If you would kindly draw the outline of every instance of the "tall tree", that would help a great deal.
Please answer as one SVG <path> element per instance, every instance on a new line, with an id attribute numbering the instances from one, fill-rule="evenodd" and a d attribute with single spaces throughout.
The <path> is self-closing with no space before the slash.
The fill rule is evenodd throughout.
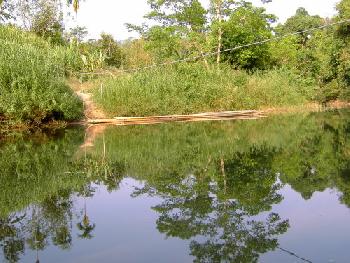
<path id="1" fill-rule="evenodd" d="M 80 0 L 67 0 L 68 5 L 72 5 L 73 6 L 73 10 L 77 13 L 80 6 Z"/>
<path id="2" fill-rule="evenodd" d="M 37 34 L 37 35 L 42 37 L 46 39 L 50 39 L 50 41 L 56 44 L 63 44 L 63 36 L 62 36 L 64 28 L 63 19 L 63 14 L 60 5 L 59 1 L 55 0 L 39 0 L 35 3 L 33 16 L 32 18 L 30 30 Z"/>
<path id="3" fill-rule="evenodd" d="M 309 33 L 306 33 L 302 31 L 306 30 L 320 26 L 324 24 L 324 19 L 317 15 L 313 16 L 310 15 L 306 9 L 301 7 L 302 8 L 298 8 L 295 15 L 287 19 L 287 20 L 284 25 L 279 25 L 277 28 L 277 33 L 284 34 L 298 32 L 300 32 L 299 43 L 303 46 L 305 46 L 309 38 Z"/>
<path id="4" fill-rule="evenodd" d="M 139 27 L 131 25 L 127 25 L 130 29 L 138 31 L 145 39 L 149 40 L 149 44 L 150 49 L 156 51 L 156 55 L 161 59 L 173 57 L 174 58 L 182 58 L 187 57 L 193 53 L 203 55 L 205 50 L 205 34 L 207 21 L 206 16 L 207 12 L 201 4 L 199 0 L 166 0 L 162 1 L 152 0 L 148 0 L 151 10 L 145 17 L 149 20 L 156 22 L 158 25 L 150 27 Z M 206 62 L 204 55 L 202 59 Z"/>
<path id="5" fill-rule="evenodd" d="M 211 21 L 214 31 L 216 34 L 217 39 L 216 40 L 217 44 L 216 52 L 217 50 L 216 63 L 219 64 L 221 59 L 222 37 L 224 29 L 223 28 L 223 22 L 226 21 L 235 10 L 238 7 L 244 3 L 244 1 L 236 0 L 211 0 L 210 3 L 210 7 L 209 12 L 211 15 Z M 271 0 L 260 0 L 264 3 L 271 2 Z"/>
<path id="6" fill-rule="evenodd" d="M 75 27 L 70 29 L 68 35 L 67 33 L 67 38 L 72 42 L 79 43 L 83 41 L 88 34 L 88 31 L 86 27 L 78 26 Z"/>
<path id="7" fill-rule="evenodd" d="M 217 52 L 216 63 L 219 64 L 220 62 L 221 56 L 222 40 L 222 36 L 223 32 L 222 23 L 224 19 L 228 17 L 232 11 L 233 7 L 236 3 L 236 0 L 211 0 L 210 5 L 210 12 L 212 16 L 212 25 L 217 28 Z"/>
<path id="8" fill-rule="evenodd" d="M 31 31 L 40 36 L 44 38 L 49 39 L 54 43 L 61 44 L 63 43 L 63 32 L 64 28 L 63 17 L 63 12 L 60 0 L 18 0 L 16 3 L 16 18 L 18 23 L 27 30 Z"/>
<path id="9" fill-rule="evenodd" d="M 227 50 L 241 45 L 245 45 L 264 40 L 272 37 L 272 32 L 271 23 L 275 21 L 275 16 L 266 13 L 264 8 L 255 7 L 250 3 L 244 3 L 238 7 L 231 15 L 228 21 L 225 21 L 222 25 L 223 32 L 222 35 L 222 50 Z M 222 54 L 223 60 L 231 64 L 236 68 L 253 69 L 265 69 L 270 63 L 270 58 L 269 47 L 266 45 L 255 45 L 243 49 L 235 50 L 233 49 Z"/>
<path id="10" fill-rule="evenodd" d="M 114 39 L 112 35 L 104 33 L 101 33 L 101 38 L 98 42 L 99 49 L 106 55 L 105 63 L 110 66 L 120 67 L 122 62 L 123 54 L 122 56 L 122 51 L 118 44 Z"/>
<path id="11" fill-rule="evenodd" d="M 339 52 L 337 71 L 339 75 L 338 76 L 338 80 L 341 84 L 343 88 L 344 97 L 350 98 L 350 88 L 349 90 L 350 82 L 350 46 L 349 48 L 350 40 L 350 22 L 342 23 L 338 28 L 336 38 L 340 43 L 340 47 L 338 48 Z M 343 0 L 338 3 L 337 7 L 338 15 L 335 20 L 340 20 L 349 19 L 350 15 L 350 0 Z"/>

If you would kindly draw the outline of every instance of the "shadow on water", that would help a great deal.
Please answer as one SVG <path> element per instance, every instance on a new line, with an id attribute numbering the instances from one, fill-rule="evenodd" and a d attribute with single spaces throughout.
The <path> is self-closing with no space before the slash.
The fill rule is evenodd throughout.
<path id="1" fill-rule="evenodd" d="M 305 200 L 311 199 L 314 193 L 334 189 L 339 193 L 339 202 L 350 208 L 350 111 L 336 111 L 331 112 L 281 116 L 252 121 L 218 122 L 108 128 L 94 137 L 94 141 L 84 142 L 85 132 L 81 128 L 64 130 L 55 135 L 38 135 L 34 137 L 21 137 L 0 143 L 0 242 L 4 261 L 17 262 L 28 257 L 27 251 L 34 251 L 39 261 L 40 253 L 53 246 L 65 251 L 71 249 L 74 242 L 94 239 L 98 225 L 89 214 L 89 204 L 101 187 L 105 187 L 109 193 L 118 192 L 123 178 L 132 178 L 141 183 L 132 189 L 132 198 L 156 198 L 157 202 L 151 209 L 157 214 L 156 231 L 170 238 L 178 238 L 188 242 L 191 259 L 196 262 L 257 262 L 262 254 L 279 249 L 303 261 L 308 261 L 279 246 L 279 237 L 288 232 L 291 226 L 288 218 L 283 218 L 273 208 L 285 199 L 280 189 L 288 185 Z M 134 236 L 147 241 L 147 236 Z M 142 211 L 137 215 L 143 217 Z"/>

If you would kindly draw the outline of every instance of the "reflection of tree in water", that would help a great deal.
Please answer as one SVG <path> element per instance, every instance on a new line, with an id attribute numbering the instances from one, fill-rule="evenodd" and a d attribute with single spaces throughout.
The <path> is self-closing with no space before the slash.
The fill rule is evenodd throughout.
<path id="1" fill-rule="evenodd" d="M 70 248 L 72 239 L 71 236 L 71 216 L 72 202 L 66 192 L 61 195 L 57 195 L 47 198 L 40 204 L 35 204 L 27 208 L 24 214 L 15 213 L 0 219 L 0 247 L 2 247 L 5 258 L 8 262 L 18 262 L 25 251 L 25 244 L 27 244 L 30 249 L 37 252 L 37 262 L 39 262 L 39 251 L 43 250 L 48 246 L 50 237 L 53 244 L 63 249 L 67 249 Z"/>
<path id="2" fill-rule="evenodd" d="M 221 160 L 220 167 L 222 176 L 218 176 L 217 180 L 219 188 L 217 192 L 219 198 L 239 200 L 244 209 L 251 215 L 255 215 L 263 211 L 267 211 L 271 210 L 271 205 L 279 203 L 282 201 L 282 196 L 276 192 L 282 187 L 277 181 L 277 174 L 272 169 L 273 161 L 277 151 L 264 145 L 259 147 L 252 147 L 248 152 L 237 152 L 230 158 Z M 222 171 L 223 168 L 225 172 Z"/>
<path id="3" fill-rule="evenodd" d="M 340 201 L 350 207 L 350 188 L 348 187 L 350 174 L 350 139 L 349 141 L 350 124 L 346 115 L 332 113 L 331 118 L 322 118 L 319 120 L 316 128 L 309 127 L 310 131 L 306 132 L 299 138 L 291 142 L 277 157 L 275 163 L 281 170 L 281 180 L 286 183 L 290 184 L 295 191 L 299 192 L 304 199 L 310 199 L 316 191 L 322 192 L 330 188 L 337 188 L 340 192 Z"/>
<path id="4" fill-rule="evenodd" d="M 25 251 L 25 243 L 31 250 L 36 251 L 37 257 L 37 262 L 39 262 L 39 251 L 43 251 L 50 243 L 50 238 L 52 243 L 52 244 L 62 249 L 69 249 L 72 244 L 72 238 L 71 234 L 72 230 L 72 215 L 73 203 L 71 197 L 71 193 L 68 191 L 61 191 L 60 193 L 47 198 L 39 204 L 32 205 L 26 209 L 24 214 L 15 213 L 0 219 L 0 247 L 2 247 L 5 258 L 8 262 L 18 262 Z"/>
<path id="5" fill-rule="evenodd" d="M 19 262 L 20 256 L 24 253 L 25 245 L 24 239 L 21 231 L 23 227 L 20 223 L 26 215 L 11 215 L 6 218 L 0 218 L 0 247 L 2 248 L 5 259 L 9 262 Z"/>
<path id="6" fill-rule="evenodd" d="M 95 188 L 91 185 L 105 185 L 109 191 L 117 189 L 122 178 L 124 166 L 117 162 L 112 162 L 106 158 L 88 156 L 85 160 L 78 159 L 71 162 L 70 167 L 69 176 L 81 179 L 84 175 L 84 180 L 78 181 L 63 187 L 53 194 L 48 196 L 41 196 L 41 191 L 37 192 L 37 198 L 43 200 L 29 206 L 25 209 L 25 214 L 20 216 L 18 213 L 14 213 L 0 217 L 0 248 L 2 248 L 5 259 L 9 262 L 18 262 L 25 251 L 26 247 L 37 252 L 44 250 L 51 244 L 52 244 L 64 250 L 69 249 L 72 245 L 73 199 L 73 195 L 84 196 L 84 204 L 83 215 L 77 227 L 80 232 L 79 237 L 89 239 L 93 237 L 92 233 L 95 228 L 95 224 L 91 223 L 87 210 L 86 203 L 86 198 L 94 195 Z M 19 187 L 24 189 L 27 180 L 21 180 L 16 183 L 21 185 Z M 44 188 L 46 184 L 42 185 L 38 184 L 38 188 Z M 33 180 L 33 178 L 28 178 L 28 180 Z"/>
<path id="7" fill-rule="evenodd" d="M 211 176 L 205 173 L 209 168 L 197 169 L 192 175 L 181 180 L 179 176 L 166 176 L 165 180 L 160 179 L 159 181 L 152 180 L 153 185 L 147 185 L 143 188 L 135 191 L 134 196 L 144 193 L 160 196 L 164 199 L 162 203 L 152 208 L 160 214 L 157 223 L 157 227 L 160 232 L 172 237 L 179 237 L 183 239 L 191 239 L 190 247 L 192 255 L 196 257 L 195 262 L 256 262 L 260 254 L 277 248 L 278 244 L 276 237 L 280 234 L 286 232 L 289 226 L 288 221 L 282 220 L 276 213 L 271 213 L 263 219 L 252 218 L 262 212 L 270 210 L 272 205 L 280 202 L 282 198 L 277 192 L 279 186 L 275 184 L 277 178 L 271 168 L 274 151 L 265 147 L 253 148 L 245 153 L 237 153 L 230 158 L 222 158 L 211 163 L 216 167 L 216 173 Z"/>
<path id="8" fill-rule="evenodd" d="M 84 239 L 89 239 L 93 238 L 92 232 L 95 228 L 95 224 L 91 224 L 90 221 L 85 209 L 84 213 L 83 220 L 77 224 L 77 227 L 80 232 L 81 230 L 81 234 L 77 235 L 81 238 Z"/>
<path id="9" fill-rule="evenodd" d="M 259 129 L 253 133 L 258 140 L 231 140 L 233 130 L 241 128 L 242 124 L 226 131 L 226 127 L 218 134 L 215 126 L 187 131 L 185 126 L 177 126 L 163 138 L 152 142 L 156 128 L 149 128 L 149 136 L 143 137 L 146 128 L 138 129 L 136 135 L 128 131 L 125 137 L 110 138 L 108 150 L 119 149 L 114 154 L 108 153 L 103 139 L 103 151 L 85 153 L 84 158 L 71 158 L 76 150 L 70 140 L 56 148 L 57 142 L 49 142 L 38 147 L 32 142 L 22 149 L 23 153 L 15 155 L 19 151 L 10 145 L 1 152 L 5 156 L 14 156 L 9 162 L 4 159 L 1 166 L 5 170 L 5 174 L 0 180 L 4 190 L 6 199 L 0 203 L 6 216 L 0 218 L 0 245 L 7 261 L 18 262 L 26 246 L 38 251 L 46 248 L 50 243 L 62 249 L 69 249 L 72 244 L 72 216 L 73 204 L 72 197 L 76 194 L 86 197 L 94 195 L 92 185 L 105 185 L 108 191 L 117 190 L 124 174 L 135 174 L 136 178 L 146 181 L 146 186 L 133 194 L 138 195 L 145 193 L 163 198 L 163 202 L 154 208 L 159 214 L 157 225 L 159 231 L 169 236 L 191 240 L 190 248 L 197 261 L 204 262 L 230 261 L 243 262 L 257 261 L 260 254 L 277 247 L 277 235 L 286 231 L 289 223 L 283 220 L 276 214 L 260 213 L 270 211 L 273 204 L 279 203 L 282 199 L 278 192 L 280 188 L 276 174 L 280 172 L 282 182 L 289 184 L 305 198 L 310 198 L 315 191 L 321 191 L 332 187 L 340 190 L 340 201 L 350 207 L 350 146 L 349 139 L 350 123 L 333 113 L 332 118 L 312 116 L 298 126 L 290 139 L 269 137 L 270 129 L 265 130 L 265 135 Z M 95 227 L 85 206 L 78 227 L 82 238 L 91 238 Z M 276 124 L 279 136 L 289 129 L 290 124 L 281 127 L 279 120 Z M 29 203 L 36 203 L 25 210 L 25 216 L 11 212 L 27 207 Z M 20 171 L 20 177 L 12 176 L 14 171 Z M 209 130 L 214 130 L 213 134 L 206 139 Z M 246 135 L 248 127 L 240 132 Z M 183 132 L 176 137 L 179 128 Z M 34 207 L 37 216 L 32 216 Z M 127 135 L 130 141 L 123 141 Z M 253 123 L 250 129 L 256 129 Z M 137 134 L 140 140 L 134 140 Z"/>
<path id="10" fill-rule="evenodd" d="M 90 219 L 87 212 L 87 207 L 86 198 L 88 197 L 92 197 L 95 191 L 95 190 L 91 185 L 87 185 L 83 187 L 83 190 L 81 194 L 79 194 L 83 196 L 84 200 L 83 217 L 81 221 L 77 225 L 78 230 L 81 232 L 78 236 L 79 238 L 84 239 L 89 239 L 93 238 L 93 237 L 92 233 L 96 226 L 95 224 L 90 222 Z"/>

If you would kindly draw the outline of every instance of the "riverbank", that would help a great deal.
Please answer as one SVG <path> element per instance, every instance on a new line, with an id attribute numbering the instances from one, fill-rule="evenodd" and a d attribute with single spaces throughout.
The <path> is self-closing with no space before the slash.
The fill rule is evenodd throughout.
<path id="1" fill-rule="evenodd" d="M 68 122 L 60 121 L 53 121 L 36 125 L 28 123 L 19 123 L 2 120 L 0 119 L 1 126 L 0 129 L 0 137 L 17 133 L 43 131 L 52 131 L 74 125 L 85 126 L 83 125 L 94 126 L 103 126 L 114 125 L 118 126 L 139 125 L 149 125 L 173 122 L 223 121 L 228 120 L 251 120 L 279 115 L 284 115 L 302 113 L 322 112 L 350 108 L 350 102 L 336 100 L 323 105 L 318 103 L 308 103 L 303 105 L 275 107 L 271 108 L 267 107 L 260 110 L 247 110 L 231 112 L 218 112 L 200 113 L 188 115 L 176 115 L 156 116 L 134 117 L 106 117 L 93 119 L 85 116 L 85 118 L 79 121 Z M 85 111 L 92 116 L 98 116 L 103 113 L 99 108 L 96 112 L 92 112 L 91 109 L 98 107 L 90 101 L 91 105 Z M 89 94 L 89 89 L 85 87 L 86 94 Z"/>
<path id="2" fill-rule="evenodd" d="M 235 70 L 224 66 L 219 70 L 214 67 L 208 69 L 200 64 L 182 64 L 168 67 L 152 69 L 131 74 L 125 74 L 118 76 L 105 78 L 96 84 L 93 90 L 93 100 L 108 116 L 129 117 L 149 116 L 180 115 L 194 114 L 204 112 L 214 112 L 248 110 L 259 110 L 265 108 L 303 105 L 317 99 L 317 95 L 320 89 L 316 84 L 314 80 L 302 77 L 292 70 L 282 69 L 274 69 L 267 71 L 258 71 L 251 73 L 241 70 Z"/>

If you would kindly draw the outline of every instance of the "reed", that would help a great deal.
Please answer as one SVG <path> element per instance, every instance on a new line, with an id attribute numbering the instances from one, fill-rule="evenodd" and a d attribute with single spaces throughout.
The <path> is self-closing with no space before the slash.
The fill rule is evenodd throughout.
<path id="1" fill-rule="evenodd" d="M 76 67 L 71 62 L 74 56 L 72 50 L 62 47 L 54 47 L 43 40 L 29 33 L 24 32 L 14 27 L 0 26 L 0 115 L 5 119 L 14 120 L 20 122 L 29 122 L 39 124 L 53 120 L 63 120 L 67 121 L 81 118 L 83 110 L 83 106 L 81 101 L 65 83 L 65 77 L 70 69 Z"/>
<path id="2" fill-rule="evenodd" d="M 209 70 L 202 65 L 196 64 L 183 64 L 179 65 L 157 68 L 140 72 L 107 79 L 102 83 L 103 90 L 101 93 L 101 86 L 96 87 L 94 94 L 94 100 L 107 112 L 112 116 L 144 116 L 178 114 L 190 114 L 202 112 L 221 111 L 230 111 L 246 109 L 259 109 L 269 107 L 299 105 L 311 100 L 315 92 L 316 86 L 313 82 L 306 79 L 302 79 L 296 74 L 288 70 L 282 69 L 263 72 L 248 73 L 243 71 L 232 70 L 228 67 L 224 67 L 218 71 L 216 68 Z"/>

